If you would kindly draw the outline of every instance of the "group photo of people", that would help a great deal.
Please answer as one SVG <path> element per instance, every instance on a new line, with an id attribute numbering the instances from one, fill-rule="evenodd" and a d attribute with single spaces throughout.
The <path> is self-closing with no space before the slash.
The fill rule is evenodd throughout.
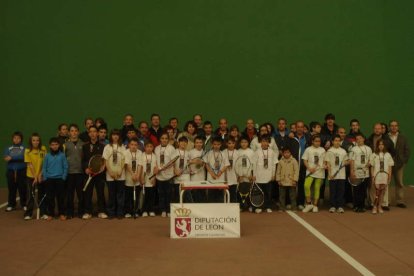
<path id="1" fill-rule="evenodd" d="M 23 133 L 17 130 L 11 134 L 10 144 L 4 151 L 8 189 L 8 204 L 5 212 L 22 211 L 23 220 L 30 220 L 37 216 L 45 220 L 59 219 L 63 221 L 74 218 L 89 219 L 96 217 L 102 219 L 170 216 L 170 203 L 180 202 L 180 184 L 190 182 L 227 183 L 231 202 L 240 204 L 240 211 L 258 214 L 289 210 L 315 214 L 323 209 L 331 213 L 343 213 L 348 210 L 358 213 L 380 214 L 390 210 L 390 205 L 406 209 L 403 178 L 404 168 L 410 157 L 410 146 L 396 119 L 362 128 L 358 119 L 351 119 L 346 126 L 337 125 L 335 114 L 329 113 L 322 120 L 289 122 L 285 117 L 258 125 L 253 119 L 247 119 L 243 126 L 230 125 L 225 117 L 216 122 L 204 120 L 201 114 L 194 115 L 192 119 L 183 123 L 173 116 L 163 126 L 160 114 L 152 114 L 147 121 L 137 121 L 132 114 L 126 114 L 118 127 L 109 127 L 104 118 L 86 118 L 81 126 L 74 123 L 63 123 L 57 126 L 56 137 L 45 137 L 38 133 Z M 224 191 L 198 189 L 184 192 L 184 203 L 224 202 Z M 255 206 L 240 188 L 242 183 L 257 183 L 264 195 L 263 204 Z M 391 195 L 389 187 L 395 185 L 395 195 Z"/>

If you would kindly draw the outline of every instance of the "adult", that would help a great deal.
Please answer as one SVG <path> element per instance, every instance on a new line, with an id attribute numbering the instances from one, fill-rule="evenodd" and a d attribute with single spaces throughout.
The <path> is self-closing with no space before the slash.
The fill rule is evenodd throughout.
<path id="1" fill-rule="evenodd" d="M 134 119 L 132 114 L 126 114 L 124 117 L 123 121 L 123 125 L 121 129 L 121 137 L 122 141 L 123 141 L 127 140 L 127 136 L 128 132 L 131 128 L 135 128 L 134 123 Z"/>
<path id="2" fill-rule="evenodd" d="M 321 135 L 324 137 L 325 141 L 325 149 L 329 149 L 330 146 L 334 136 L 335 136 L 338 130 L 338 126 L 335 122 L 336 119 L 334 114 L 330 113 L 326 114 L 324 119 L 325 121 L 324 125 L 322 126 Z"/>
<path id="3" fill-rule="evenodd" d="M 197 135 L 202 136 L 204 136 L 205 135 L 204 130 L 203 119 L 201 114 L 196 114 L 194 115 L 193 116 L 193 120 L 197 127 Z"/>
<path id="4" fill-rule="evenodd" d="M 180 133 L 180 131 L 178 127 L 178 119 L 175 117 L 169 119 L 169 123 L 168 125 L 172 128 L 173 134 L 174 139 L 178 139 L 177 138 Z"/>
<path id="5" fill-rule="evenodd" d="M 188 151 L 192 150 L 194 147 L 194 140 L 197 135 L 196 129 L 197 131 L 197 126 L 193 121 L 189 121 L 185 123 L 184 130 L 182 133 L 181 132 L 177 138 L 178 141 L 181 137 L 185 137 L 189 140 L 188 141 L 186 149 Z"/>
<path id="6" fill-rule="evenodd" d="M 144 148 L 145 141 L 151 141 L 154 145 L 154 147 L 158 146 L 159 144 L 157 137 L 156 137 L 149 131 L 149 127 L 147 122 L 143 121 L 141 121 L 138 126 L 139 132 L 140 132 L 138 138 L 138 139 L 140 143 L 140 147 L 139 145 L 140 150 L 143 150 Z"/>
<path id="7" fill-rule="evenodd" d="M 403 174 L 405 165 L 407 164 L 410 157 L 410 148 L 406 137 L 400 133 L 399 128 L 399 124 L 397 120 L 392 120 L 389 124 L 389 131 L 388 135 L 392 142 L 393 143 L 394 153 L 392 156 L 394 160 L 394 164 L 392 173 L 395 184 L 395 194 L 397 207 L 406 208 L 406 204 L 404 200 L 404 193 Z"/>
<path id="8" fill-rule="evenodd" d="M 280 154 L 283 150 L 283 149 L 287 147 L 289 140 L 289 134 L 290 132 L 288 128 L 287 127 L 287 120 L 284 118 L 279 118 L 277 121 L 277 125 L 276 129 L 273 134 L 275 141 L 280 152 Z"/>
<path id="9" fill-rule="evenodd" d="M 227 140 L 229 134 L 228 123 L 227 119 L 223 118 L 222 117 L 219 121 L 219 126 L 216 130 L 214 134 L 215 137 L 219 137 L 221 138 L 223 142 Z"/>
<path id="10" fill-rule="evenodd" d="M 352 119 L 349 124 L 350 128 L 350 130 L 348 134 L 346 135 L 345 140 L 348 142 L 354 144 L 352 145 L 356 145 L 356 135 L 363 135 L 360 129 L 360 123 L 358 119 Z"/>
<path id="11" fill-rule="evenodd" d="M 155 136 L 159 142 L 159 140 L 163 131 L 160 125 L 160 121 L 161 119 L 159 114 L 152 114 L 150 120 L 151 118 L 151 126 L 149 130 L 151 134 Z"/>
<path id="12" fill-rule="evenodd" d="M 79 135 L 79 139 L 80 139 L 84 142 L 88 142 L 90 140 L 89 133 L 89 128 L 94 125 L 94 121 L 93 118 L 89 117 L 86 117 L 84 121 L 85 131 L 84 131 Z"/>
<path id="13" fill-rule="evenodd" d="M 293 138 L 290 139 L 289 147 L 290 147 L 293 156 L 298 162 L 300 164 L 299 169 L 299 179 L 297 185 L 297 202 L 299 210 L 303 210 L 305 201 L 304 183 L 306 176 L 306 168 L 302 159 L 303 154 L 306 148 L 311 145 L 311 140 L 309 135 L 304 132 L 305 125 L 303 121 L 297 121 L 295 125 L 295 129 L 296 131 Z"/>
<path id="14" fill-rule="evenodd" d="M 247 119 L 246 123 L 246 127 L 242 134 L 244 137 L 248 138 L 248 139 L 250 143 L 257 134 L 257 131 L 255 127 L 255 123 L 253 119 Z"/>

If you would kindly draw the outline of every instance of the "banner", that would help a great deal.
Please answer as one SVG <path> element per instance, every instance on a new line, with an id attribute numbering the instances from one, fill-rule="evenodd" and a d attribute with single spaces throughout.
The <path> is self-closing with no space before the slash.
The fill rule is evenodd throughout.
<path id="1" fill-rule="evenodd" d="M 228 204 L 220 203 L 210 203 L 206 204 L 171 204 L 170 237 L 174 239 L 203 238 L 240 238 L 240 211 L 239 204 L 235 203 Z"/>

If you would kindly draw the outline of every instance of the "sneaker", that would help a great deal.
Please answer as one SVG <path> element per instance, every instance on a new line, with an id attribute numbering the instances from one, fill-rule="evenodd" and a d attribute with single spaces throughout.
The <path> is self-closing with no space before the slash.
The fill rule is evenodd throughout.
<path id="1" fill-rule="evenodd" d="M 90 214 L 86 213 L 82 216 L 82 219 L 86 220 L 91 219 L 92 216 Z"/>
<path id="2" fill-rule="evenodd" d="M 8 206 L 5 210 L 6 212 L 10 212 L 14 210 L 15 208 Z"/>
<path id="3" fill-rule="evenodd" d="M 298 208 L 298 209 L 302 211 L 302 209 L 303 211 L 305 207 L 303 205 L 299 205 Z"/>
<path id="4" fill-rule="evenodd" d="M 143 212 L 142 215 L 142 217 L 148 217 L 148 213 L 147 212 Z"/>
<path id="5" fill-rule="evenodd" d="M 336 212 L 336 208 L 335 207 L 331 207 L 329 210 L 330 213 L 335 213 Z M 339 212 L 339 209 L 338 210 Z"/>
<path id="6" fill-rule="evenodd" d="M 340 206 L 337 210 L 338 213 L 344 213 L 344 209 L 341 207 Z"/>
<path id="7" fill-rule="evenodd" d="M 24 220 L 30 220 L 33 218 L 31 216 L 27 215 L 25 217 L 24 215 Z"/>
<path id="8" fill-rule="evenodd" d="M 384 213 L 384 209 L 380 207 L 378 209 L 378 213 L 383 214 Z"/>
<path id="9" fill-rule="evenodd" d="M 26 211 L 27 211 L 27 207 L 25 206 L 23 206 L 23 210 Z"/>
<path id="10" fill-rule="evenodd" d="M 67 216 L 61 215 L 60 214 L 59 219 L 62 221 L 66 221 L 67 218 L 65 217 Z"/>
<path id="11" fill-rule="evenodd" d="M 248 209 L 251 214 L 253 212 L 253 208 L 251 207 L 248 208 Z"/>
<path id="12" fill-rule="evenodd" d="M 354 208 L 353 203 L 347 203 L 346 206 L 351 209 L 353 209 Z"/>
<path id="13" fill-rule="evenodd" d="M 167 217 L 170 217 L 170 213 L 167 213 Z"/>
<path id="14" fill-rule="evenodd" d="M 49 221 L 53 220 L 53 216 L 48 216 L 46 220 Z"/>
<path id="15" fill-rule="evenodd" d="M 98 216 L 98 218 L 105 219 L 109 218 L 108 217 L 107 214 L 106 214 L 102 212 L 103 213 L 99 213 Z"/>
<path id="16" fill-rule="evenodd" d="M 127 213 L 127 215 L 126 213 L 124 217 L 127 218 L 131 218 L 133 216 L 131 214 Z"/>
<path id="17" fill-rule="evenodd" d="M 378 208 L 374 207 L 372 209 L 372 214 L 377 214 L 377 209 Z"/>
<path id="18" fill-rule="evenodd" d="M 272 209 L 268 208 L 266 210 L 267 213 L 272 213 Z"/>
<path id="19" fill-rule="evenodd" d="M 166 217 L 166 212 L 162 212 L 161 217 Z"/>
<path id="20" fill-rule="evenodd" d="M 262 211 L 262 209 L 256 209 L 255 212 L 256 214 L 260 214 Z"/>
<path id="21" fill-rule="evenodd" d="M 40 217 L 42 218 L 40 219 L 44 220 L 48 220 L 48 216 L 46 215 L 44 215 Z"/>
<path id="22" fill-rule="evenodd" d="M 289 204 L 290 205 L 286 205 L 286 209 L 289 210 L 291 210 L 292 206 Z"/>
<path id="23" fill-rule="evenodd" d="M 151 217 L 155 217 L 156 216 L 154 212 L 150 212 L 149 215 Z"/>
<path id="24" fill-rule="evenodd" d="M 317 213 L 319 211 L 317 206 L 314 206 L 312 210 L 313 213 Z"/>
<path id="25" fill-rule="evenodd" d="M 302 212 L 306 213 L 311 211 L 312 209 L 313 211 L 313 205 L 311 204 L 307 205 L 305 205 L 307 206 L 303 208 L 302 211 Z"/>
<path id="26" fill-rule="evenodd" d="M 396 206 L 400 208 L 407 208 L 407 205 L 403 203 L 398 203 Z"/>

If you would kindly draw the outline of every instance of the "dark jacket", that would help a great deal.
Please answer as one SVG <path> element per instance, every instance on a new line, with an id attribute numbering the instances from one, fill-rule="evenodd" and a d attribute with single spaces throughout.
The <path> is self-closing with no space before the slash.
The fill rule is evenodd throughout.
<path id="1" fill-rule="evenodd" d="M 390 156 L 395 156 L 395 150 L 394 145 L 392 141 L 389 137 L 388 135 L 383 135 L 379 138 L 383 139 L 386 150 L 392 155 Z M 372 135 L 365 141 L 365 144 L 371 148 L 373 152 L 375 151 L 374 138 L 374 134 L 370 134 Z"/>
<path id="2" fill-rule="evenodd" d="M 410 157 L 410 148 L 408 142 L 408 141 L 404 135 L 398 134 L 396 145 L 393 144 L 394 151 L 394 155 L 391 153 L 395 163 L 395 168 L 400 168 L 407 164 Z"/>
<path id="3" fill-rule="evenodd" d="M 249 142 L 251 142 L 256 135 L 257 137 L 257 131 L 254 127 L 253 131 L 253 135 L 250 137 L 247 131 L 247 127 L 242 133 L 242 136 L 248 138 Z"/>
<path id="4" fill-rule="evenodd" d="M 279 130 L 275 130 L 273 134 L 273 136 L 277 145 L 278 149 L 279 149 L 279 153 L 282 154 L 282 150 L 288 146 L 289 142 L 289 135 L 290 131 L 287 129 L 285 129 L 283 138 L 282 135 L 281 137 Z"/>
<path id="5" fill-rule="evenodd" d="M 293 138 L 288 138 L 288 142 L 287 145 L 288 145 L 293 157 L 298 161 L 301 166 L 303 165 L 303 162 L 301 158 L 301 155 L 303 155 L 303 152 L 300 151 L 300 145 L 298 139 L 295 134 L 295 137 Z M 304 134 L 306 142 L 305 144 L 305 148 L 309 147 L 311 144 L 311 139 L 309 135 L 305 134 L 305 136 Z"/>

